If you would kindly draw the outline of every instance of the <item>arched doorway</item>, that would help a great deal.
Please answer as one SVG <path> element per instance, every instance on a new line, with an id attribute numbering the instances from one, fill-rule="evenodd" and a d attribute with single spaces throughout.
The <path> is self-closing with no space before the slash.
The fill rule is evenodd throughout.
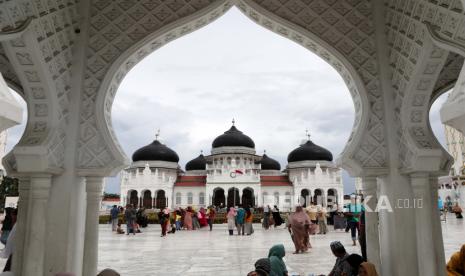
<path id="1" fill-rule="evenodd" d="M 314 192 L 313 201 L 311 202 L 315 205 L 323 205 L 323 201 L 322 203 L 323 197 L 323 193 L 321 189 L 316 189 Z"/>
<path id="2" fill-rule="evenodd" d="M 213 197 L 212 201 L 214 206 L 223 207 L 225 207 L 226 204 L 225 195 L 224 189 L 220 188 L 215 188 L 213 192 Z"/>
<path id="3" fill-rule="evenodd" d="M 151 191 L 149 190 L 147 190 L 143 192 L 143 207 L 149 209 L 153 208 L 152 207 L 152 198 Z"/>
<path id="4" fill-rule="evenodd" d="M 247 207 L 254 207 L 255 205 L 255 201 L 254 192 L 252 188 L 246 188 L 243 190 L 242 199 L 242 206 Z"/>
<path id="5" fill-rule="evenodd" d="M 308 189 L 305 189 L 301 190 L 300 200 L 300 204 L 304 207 L 307 207 L 311 200 L 310 195 L 310 191 Z"/>
<path id="6" fill-rule="evenodd" d="M 158 190 L 156 193 L 156 197 L 155 208 L 162 209 L 166 207 L 166 200 L 165 191 L 163 190 Z"/>
<path id="7" fill-rule="evenodd" d="M 228 191 L 227 201 L 227 205 L 228 207 L 237 206 L 240 204 L 240 200 L 239 189 L 235 188 L 230 188 Z"/>
<path id="8" fill-rule="evenodd" d="M 327 206 L 330 208 L 332 208 L 338 204 L 337 191 L 336 189 L 329 189 L 327 193 L 327 200 L 326 198 Z"/>
<path id="9" fill-rule="evenodd" d="M 128 204 L 130 204 L 134 207 L 137 208 L 139 205 L 139 201 L 138 192 L 136 190 L 132 190 L 130 191 L 129 192 L 129 200 Z"/>

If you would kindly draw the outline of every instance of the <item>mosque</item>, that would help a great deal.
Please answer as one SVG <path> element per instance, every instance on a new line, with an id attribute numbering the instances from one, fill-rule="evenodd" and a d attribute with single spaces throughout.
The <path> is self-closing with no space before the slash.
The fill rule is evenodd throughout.
<path id="1" fill-rule="evenodd" d="M 330 151 L 313 143 L 309 138 L 288 154 L 286 168 L 282 171 L 280 163 L 266 154 L 256 155 L 255 142 L 236 127 L 234 121 L 231 128 L 213 140 L 210 156 L 201 154 L 187 163 L 184 171 L 179 164 L 179 157 L 176 152 L 160 142 L 158 137 L 150 144 L 135 151 L 132 157 L 132 164 L 121 172 L 121 205 L 132 204 L 138 207 L 153 208 L 194 206 L 201 207 L 212 205 L 220 207 L 237 205 L 250 206 L 276 205 L 285 211 L 296 204 L 306 205 L 313 203 L 325 206 L 342 203 L 343 189 L 341 169 L 333 163 L 333 157 Z"/>

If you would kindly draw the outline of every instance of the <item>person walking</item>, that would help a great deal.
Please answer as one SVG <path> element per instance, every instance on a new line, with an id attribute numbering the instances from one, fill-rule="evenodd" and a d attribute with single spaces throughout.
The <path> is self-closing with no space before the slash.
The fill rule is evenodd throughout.
<path id="1" fill-rule="evenodd" d="M 253 214 L 250 208 L 248 207 L 244 210 L 246 211 L 245 218 L 245 225 L 244 230 L 246 234 L 246 235 L 250 235 L 254 232 L 253 227 Z"/>
<path id="2" fill-rule="evenodd" d="M 238 233 L 238 235 L 244 235 L 244 229 L 245 215 L 245 211 L 240 204 L 236 214 L 236 225 Z"/>
<path id="3" fill-rule="evenodd" d="M 16 221 L 16 215 L 15 215 L 17 211 L 15 208 L 8 207 L 6 208 L 5 209 L 5 217 L 3 221 L 2 222 L 1 232 L 0 241 L 2 244 L 6 245 L 7 240 L 10 233 L 11 232 Z"/>
<path id="4" fill-rule="evenodd" d="M 192 216 L 193 218 L 193 211 L 191 207 L 189 206 L 188 206 L 185 212 L 184 219 L 184 228 L 188 230 L 193 230 L 193 221 Z"/>
<path id="5" fill-rule="evenodd" d="M 274 222 L 274 227 L 277 228 L 275 227 L 279 226 L 284 222 L 281 216 L 280 215 L 280 211 L 276 204 L 274 207 L 272 211 L 272 214 Z"/>
<path id="6" fill-rule="evenodd" d="M 118 209 L 117 205 L 113 205 L 113 207 L 110 211 L 111 221 L 112 227 L 112 231 L 116 231 L 117 229 L 118 222 L 119 208 Z"/>
<path id="7" fill-rule="evenodd" d="M 319 229 L 319 233 L 317 234 L 326 234 L 327 230 L 326 219 L 326 209 L 323 207 L 319 206 L 317 213 L 317 217 Z"/>
<path id="8" fill-rule="evenodd" d="M 356 202 L 356 198 L 351 198 L 352 202 L 350 203 L 348 207 L 348 211 L 346 215 L 347 217 L 347 223 L 348 223 L 347 227 L 350 229 L 352 241 L 353 241 L 353 246 L 356 246 L 357 235 L 357 231 L 359 231 L 359 225 L 360 215 L 363 210 L 363 206 L 361 205 Z M 346 227 L 346 232 L 348 232 L 348 230 Z"/>
<path id="9" fill-rule="evenodd" d="M 181 225 L 182 220 L 180 219 L 182 219 L 181 210 L 179 210 L 179 209 L 175 211 L 175 215 L 174 216 L 176 228 L 177 231 L 181 230 Z"/>
<path id="10" fill-rule="evenodd" d="M 212 230 L 212 225 L 213 225 L 216 214 L 216 212 L 214 208 L 212 207 L 214 206 L 210 206 L 207 211 L 206 215 L 208 220 L 208 224 L 209 226 L 211 232 Z"/>
<path id="11" fill-rule="evenodd" d="M 235 210 L 234 207 L 230 207 L 229 212 L 227 214 L 227 220 L 229 235 L 233 235 L 234 227 L 235 229 L 236 215 L 237 215 Z"/>
<path id="12" fill-rule="evenodd" d="M 264 207 L 263 214 L 263 221 L 262 225 L 265 230 L 268 230 L 270 225 L 270 207 L 271 206 L 267 205 Z"/>
<path id="13" fill-rule="evenodd" d="M 124 214 L 126 222 L 127 228 L 127 235 L 129 235 L 132 230 L 133 235 L 135 235 L 135 230 L 134 223 L 135 225 L 136 212 L 132 205 L 130 204 L 129 203 L 126 207 L 126 209 Z"/>
<path id="14" fill-rule="evenodd" d="M 309 233 L 311 222 L 307 214 L 303 210 L 302 206 L 297 206 L 295 212 L 289 216 L 288 225 L 288 229 L 291 234 L 292 240 L 295 246 L 295 250 L 294 254 L 297 254 L 307 252 L 311 245 L 309 239 Z"/>
<path id="15" fill-rule="evenodd" d="M 165 209 L 159 211 L 158 214 L 158 219 L 160 224 L 161 230 L 161 237 L 162 237 L 166 236 L 167 228 L 168 223 L 169 225 L 169 212 L 167 218 L 166 212 L 167 208 L 163 208 Z"/>

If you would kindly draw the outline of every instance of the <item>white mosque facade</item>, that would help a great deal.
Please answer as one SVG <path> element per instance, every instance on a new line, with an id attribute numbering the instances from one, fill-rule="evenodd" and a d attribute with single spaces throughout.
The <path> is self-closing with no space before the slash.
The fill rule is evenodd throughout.
<path id="1" fill-rule="evenodd" d="M 234 124 L 229 130 L 215 139 L 212 144 L 211 154 L 206 156 L 202 154 L 187 163 L 184 170 L 178 165 L 179 159 L 177 153 L 163 144 L 157 139 L 150 144 L 135 151 L 132 157 L 133 163 L 121 172 L 121 205 L 132 204 L 137 207 L 154 208 L 162 208 L 166 206 L 171 208 L 188 206 L 203 207 L 212 205 L 221 207 L 237 205 L 250 206 L 278 205 L 281 209 L 286 210 L 297 204 L 306 206 L 311 203 L 319 204 L 325 206 L 332 206 L 343 202 L 343 187 L 341 173 L 341 169 L 334 164 L 331 152 L 315 144 L 309 139 L 288 154 L 286 169 L 282 170 L 279 162 L 271 158 L 267 154 L 257 155 L 255 149 L 255 145 L 252 139 L 237 129 Z"/>

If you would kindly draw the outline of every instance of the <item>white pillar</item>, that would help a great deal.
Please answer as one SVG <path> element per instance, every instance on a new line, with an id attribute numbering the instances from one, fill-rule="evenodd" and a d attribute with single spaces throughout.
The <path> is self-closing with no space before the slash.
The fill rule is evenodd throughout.
<path id="1" fill-rule="evenodd" d="M 24 258 L 22 262 L 22 275 L 28 276 L 31 275 L 43 275 L 44 271 L 44 253 L 46 245 L 45 242 L 47 224 L 48 218 L 47 213 L 47 209 L 52 177 L 48 174 L 44 174 L 42 175 L 35 175 L 31 176 L 31 181 L 30 210 L 27 219 L 31 227 L 27 228 L 26 238 L 25 243 L 23 248 L 25 249 L 23 253 Z"/>
<path id="2" fill-rule="evenodd" d="M 18 211 L 18 215 L 16 224 L 15 245 L 15 255 L 12 261 L 12 271 L 18 276 L 22 275 L 22 263 L 24 256 L 24 246 L 26 243 L 26 234 L 29 230 L 29 223 L 28 214 L 29 210 L 30 184 L 30 177 L 20 177 L 19 180 L 19 198 L 17 207 Z"/>
<path id="3" fill-rule="evenodd" d="M 371 262 L 376 266 L 377 271 L 380 271 L 381 264 L 380 257 L 379 230 L 379 224 L 378 213 L 375 211 L 377 203 L 377 178 L 373 176 L 367 176 L 363 177 L 362 184 L 363 193 L 365 201 L 364 202 L 365 206 L 370 209 L 365 211 L 365 230 L 367 255 L 367 259 Z"/>
<path id="4" fill-rule="evenodd" d="M 414 196 L 411 187 L 409 177 L 394 171 L 379 177 L 379 193 L 378 200 L 380 201 L 379 206 L 386 200 L 392 208 L 392 210 L 383 209 L 379 211 L 380 248 L 381 268 L 380 275 L 396 275 L 400 276 L 415 275 L 421 275 L 418 271 L 418 261 L 417 240 L 415 216 L 415 211 L 410 208 L 396 208 L 399 201 L 406 200 L 412 201 Z"/>
<path id="5" fill-rule="evenodd" d="M 417 227 L 417 250 L 420 257 L 418 258 L 419 264 L 419 271 L 420 275 L 430 276 L 436 276 L 444 275 L 445 269 L 446 269 L 445 264 L 444 249 L 442 241 L 442 232 L 437 233 L 434 222 L 440 220 L 437 208 L 437 196 L 434 200 L 431 190 L 432 188 L 430 179 L 428 173 L 415 173 L 411 175 L 411 182 L 415 197 L 413 202 L 409 204 L 416 204 L 419 206 L 410 206 L 410 208 L 414 208 Z"/>
<path id="6" fill-rule="evenodd" d="M 83 271 L 83 275 L 97 275 L 98 250 L 99 222 L 99 211 L 102 193 L 103 183 L 103 177 L 86 177 L 86 198 L 87 200 L 85 234 L 84 251 Z"/>

